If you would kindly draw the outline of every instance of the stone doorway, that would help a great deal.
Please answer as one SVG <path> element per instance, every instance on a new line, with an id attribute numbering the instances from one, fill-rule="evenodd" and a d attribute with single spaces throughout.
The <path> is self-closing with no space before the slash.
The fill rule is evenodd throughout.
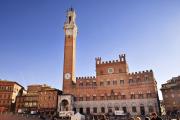
<path id="1" fill-rule="evenodd" d="M 61 105 L 61 106 L 62 109 L 60 110 L 65 111 L 69 111 L 69 104 L 68 100 L 64 100 L 66 99 L 62 100 Z"/>

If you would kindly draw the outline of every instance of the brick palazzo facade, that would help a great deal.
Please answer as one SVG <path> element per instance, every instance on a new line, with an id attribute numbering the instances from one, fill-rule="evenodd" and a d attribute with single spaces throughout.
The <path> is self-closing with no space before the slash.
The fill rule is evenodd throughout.
<path id="1" fill-rule="evenodd" d="M 17 95 L 21 95 L 24 91 L 24 87 L 19 84 L 16 82 L 4 80 L 0 80 L 0 112 L 5 112 L 14 111 L 15 107 L 16 97 Z"/>
<path id="2" fill-rule="evenodd" d="M 123 110 L 124 112 L 128 112 L 132 115 L 144 115 L 154 111 L 159 113 L 159 104 L 157 88 L 157 84 L 153 74 L 153 70 L 149 70 L 138 72 L 129 72 L 128 65 L 125 54 L 119 55 L 118 59 L 111 61 L 104 61 L 99 57 L 95 59 L 96 65 L 96 76 L 82 77 L 75 77 L 75 70 L 76 44 L 77 28 L 75 18 L 76 20 L 76 15 L 74 10 L 71 7 L 67 12 L 67 17 L 64 26 L 65 37 L 64 52 L 64 57 L 63 80 L 63 90 L 64 96 L 60 97 L 59 102 L 59 111 L 61 110 L 67 111 L 74 110 L 84 114 L 93 113 L 102 113 L 113 112 L 116 110 Z M 69 99 L 72 99 L 71 95 L 75 96 L 73 101 Z"/>
<path id="3" fill-rule="evenodd" d="M 163 103 L 165 106 L 166 113 L 169 114 L 172 112 L 176 112 L 176 111 L 180 110 L 180 76 L 176 77 L 174 77 L 171 79 L 166 82 L 168 83 L 162 84 L 162 85 L 161 89 L 163 97 Z"/>
<path id="4" fill-rule="evenodd" d="M 29 85 L 27 90 L 27 94 L 25 94 L 21 96 L 17 96 L 16 109 L 16 111 L 17 113 L 19 109 L 21 113 L 22 112 L 30 112 L 32 111 L 37 112 L 37 111 L 42 115 L 52 115 L 56 114 L 57 109 L 58 97 L 58 96 L 63 92 L 59 90 L 46 85 Z"/>

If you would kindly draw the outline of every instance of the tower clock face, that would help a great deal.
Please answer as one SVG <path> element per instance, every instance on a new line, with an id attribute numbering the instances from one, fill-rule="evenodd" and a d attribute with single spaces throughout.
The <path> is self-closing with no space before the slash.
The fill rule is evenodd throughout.
<path id="1" fill-rule="evenodd" d="M 71 74 L 69 73 L 65 73 L 65 77 L 64 75 L 65 79 L 70 79 L 71 78 Z"/>

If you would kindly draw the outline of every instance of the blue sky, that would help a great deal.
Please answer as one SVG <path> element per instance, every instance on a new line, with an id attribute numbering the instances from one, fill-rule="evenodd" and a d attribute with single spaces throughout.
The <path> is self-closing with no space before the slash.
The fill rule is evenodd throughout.
<path id="1" fill-rule="evenodd" d="M 130 72 L 142 71 L 152 69 L 158 84 L 158 88 L 169 79 L 180 74 L 180 5 L 180 1 L 176 0 L 172 1 L 168 0 L 97 0 L 38 0 L 0 0 L 0 78 L 16 81 L 24 86 L 31 84 L 42 84 L 44 83 L 61 89 L 62 85 L 63 62 L 64 46 L 64 35 L 63 26 L 65 21 L 66 11 L 71 6 L 75 8 L 77 16 L 77 23 L 78 29 L 76 59 L 76 76 L 88 76 L 95 75 L 95 57 L 101 56 L 103 60 L 109 60 L 118 59 L 118 55 L 121 53 L 126 53 Z"/>

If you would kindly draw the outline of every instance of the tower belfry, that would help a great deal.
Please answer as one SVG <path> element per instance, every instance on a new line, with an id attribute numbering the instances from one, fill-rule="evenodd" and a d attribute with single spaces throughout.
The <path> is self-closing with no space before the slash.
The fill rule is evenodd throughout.
<path id="1" fill-rule="evenodd" d="M 76 50 L 76 44 L 77 28 L 76 23 L 75 18 L 76 20 L 76 14 L 73 8 L 71 8 L 67 10 L 66 20 L 64 24 L 65 39 L 64 50 L 64 60 L 63 77 L 63 91 L 64 91 L 68 90 L 65 88 L 68 87 L 72 85 L 74 83 L 76 83 L 75 74 L 75 66 Z"/>

